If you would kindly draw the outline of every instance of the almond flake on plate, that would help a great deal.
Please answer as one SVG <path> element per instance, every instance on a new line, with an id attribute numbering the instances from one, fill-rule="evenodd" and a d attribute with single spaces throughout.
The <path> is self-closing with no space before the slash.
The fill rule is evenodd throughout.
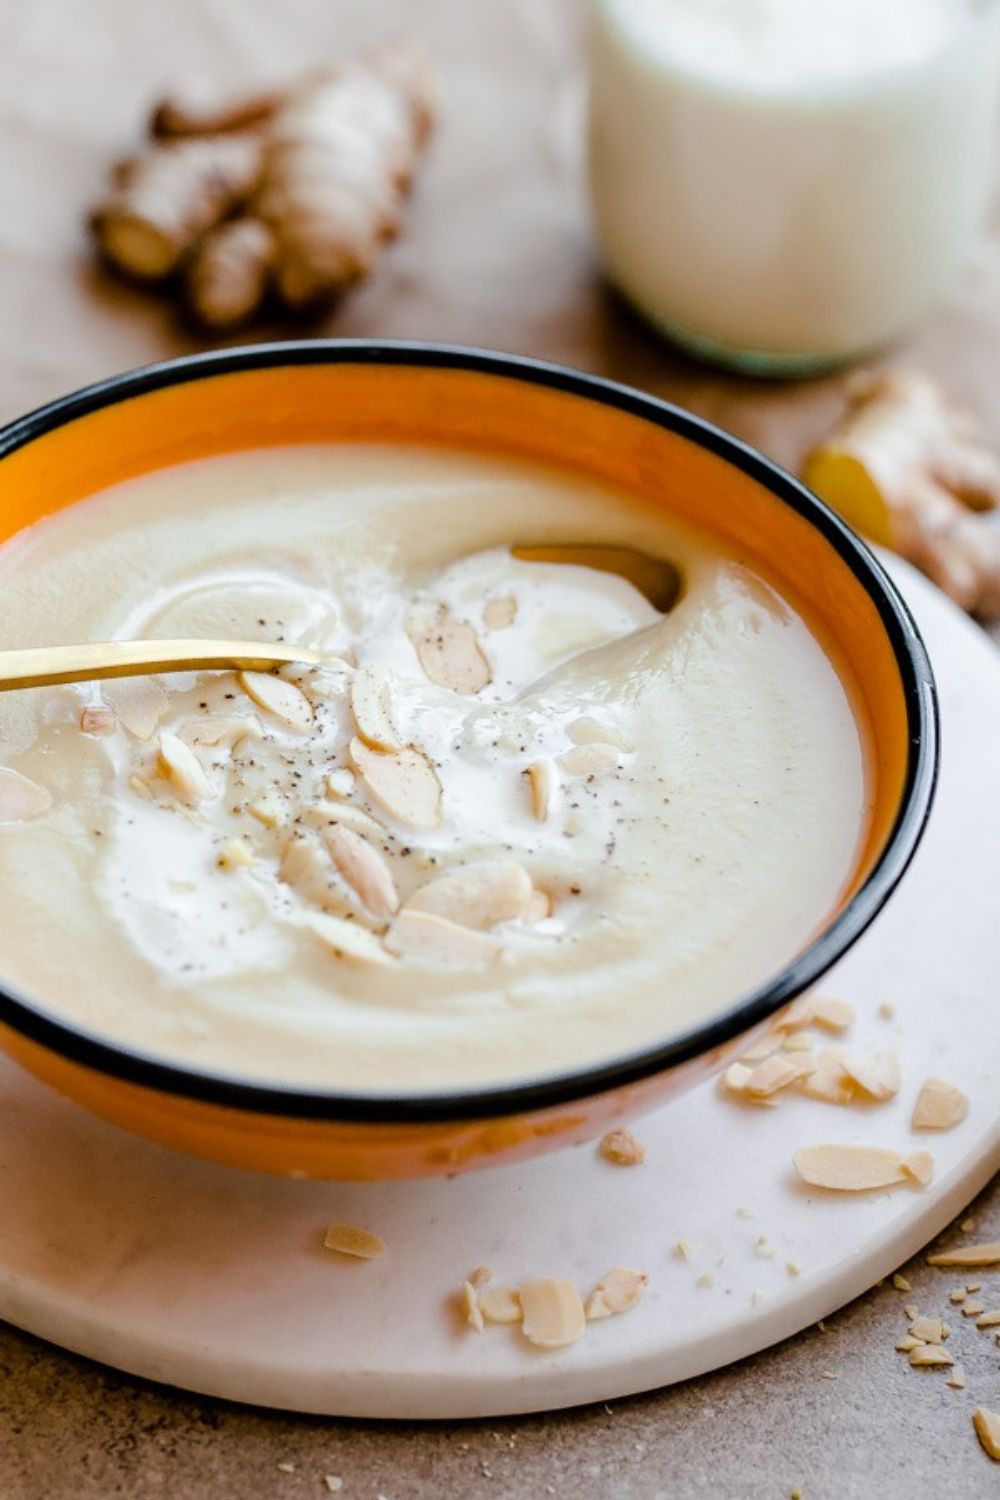
<path id="1" fill-rule="evenodd" d="M 817 1056 L 815 1070 L 801 1083 L 801 1092 L 810 1098 L 836 1105 L 848 1105 L 854 1098 L 854 1086 L 845 1069 L 842 1053 L 838 1049 L 826 1048 Z"/>
<path id="2" fill-rule="evenodd" d="M 618 1127 L 605 1134 L 599 1144 L 599 1151 L 604 1159 L 614 1164 L 624 1166 L 632 1166 L 644 1163 L 646 1158 L 646 1149 L 627 1127 Z"/>
<path id="3" fill-rule="evenodd" d="M 794 1154 L 795 1167 L 802 1180 L 811 1185 L 835 1191 L 860 1192 L 887 1188 L 906 1180 L 902 1154 L 891 1149 L 849 1144 L 826 1144 L 801 1149 Z"/>
<path id="4" fill-rule="evenodd" d="M 386 1245 L 380 1236 L 367 1229 L 344 1224 L 334 1223 L 328 1226 L 325 1232 L 323 1243 L 325 1248 L 341 1254 L 356 1258 L 368 1260 L 380 1258 L 386 1252 Z"/>
<path id="5" fill-rule="evenodd" d="M 873 1100 L 883 1103 L 896 1096 L 900 1086 L 900 1072 L 898 1059 L 895 1053 L 888 1051 L 879 1051 L 869 1058 L 859 1058 L 845 1057 L 842 1062 L 845 1073 L 859 1088 Z"/>
<path id="6" fill-rule="evenodd" d="M 961 1090 L 943 1080 L 931 1077 L 927 1079 L 922 1086 L 915 1105 L 911 1123 L 913 1129 L 940 1130 L 950 1129 L 961 1122 L 968 1112 L 969 1100 Z"/>
<path id="7" fill-rule="evenodd" d="M 463 1283 L 460 1299 L 463 1317 L 467 1324 L 480 1334 L 484 1329 L 484 1321 L 480 1306 L 478 1290 L 469 1279 Z"/>
<path id="8" fill-rule="evenodd" d="M 615 1267 L 599 1280 L 587 1300 L 585 1307 L 585 1315 L 588 1320 L 595 1320 L 621 1313 L 633 1307 L 640 1299 L 650 1279 L 646 1273 L 625 1267 Z"/>
<path id="9" fill-rule="evenodd" d="M 482 930 L 516 919 L 523 914 L 532 895 L 532 882 L 524 868 L 513 860 L 496 860 L 470 864 L 436 878 L 417 889 L 406 903 L 406 910 L 431 912 L 461 926 Z"/>
<path id="10" fill-rule="evenodd" d="M 758 1097 L 766 1097 L 787 1086 L 801 1076 L 794 1064 L 787 1058 L 773 1054 L 754 1068 L 744 1085 L 746 1093 Z"/>
<path id="11" fill-rule="evenodd" d="M 855 1008 L 851 1002 L 832 998 L 817 998 L 812 1001 L 812 1019 L 814 1023 L 832 1031 L 841 1032 L 847 1029 L 852 1023 L 855 1017 Z"/>
<path id="12" fill-rule="evenodd" d="M 0 823 L 29 821 L 42 815 L 51 808 L 53 798 L 47 789 L 12 768 L 0 767 Z"/>
<path id="13" fill-rule="evenodd" d="M 520 1323 L 522 1316 L 522 1311 L 518 1294 L 509 1288 L 499 1287 L 489 1287 L 479 1292 L 479 1305 L 482 1316 L 486 1322 L 501 1325 Z"/>
<path id="14" fill-rule="evenodd" d="M 533 1279 L 522 1284 L 518 1291 L 522 1312 L 522 1330 L 528 1341 L 539 1347 L 553 1348 L 565 1346 L 578 1340 L 585 1330 L 586 1320 L 582 1300 L 574 1283 L 564 1278 Z"/>
<path id="15" fill-rule="evenodd" d="M 733 1062 L 725 1071 L 723 1075 L 723 1082 L 728 1089 L 736 1093 L 742 1093 L 746 1091 L 746 1086 L 753 1073 L 752 1069 L 739 1062 Z"/>
<path id="16" fill-rule="evenodd" d="M 359 736 L 371 747 L 377 750 L 396 751 L 402 748 L 402 743 L 391 717 L 391 695 L 392 677 L 387 669 L 376 665 L 367 665 L 360 668 L 352 679 L 350 690 L 351 706 Z"/>
<path id="17" fill-rule="evenodd" d="M 440 825 L 442 814 L 442 788 L 434 767 L 422 751 L 411 746 L 397 752 L 374 751 L 356 736 L 350 743 L 349 751 L 351 759 L 371 795 L 389 812 L 410 827 L 419 830 L 428 830 Z"/>
<path id="18" fill-rule="evenodd" d="M 917 1151 L 903 1156 L 901 1162 L 902 1169 L 907 1175 L 921 1186 L 927 1186 L 933 1178 L 934 1158 L 926 1151 Z"/>
<path id="19" fill-rule="evenodd" d="M 985 1266 L 1000 1264 L 1000 1241 L 961 1247 L 929 1255 L 927 1259 L 929 1264 L 943 1266 Z"/>
<path id="20" fill-rule="evenodd" d="M 311 704 L 299 687 L 279 677 L 265 672 L 243 671 L 238 674 L 238 681 L 245 692 L 263 710 L 290 727 L 299 730 L 309 729 L 314 722 L 314 712 Z"/>

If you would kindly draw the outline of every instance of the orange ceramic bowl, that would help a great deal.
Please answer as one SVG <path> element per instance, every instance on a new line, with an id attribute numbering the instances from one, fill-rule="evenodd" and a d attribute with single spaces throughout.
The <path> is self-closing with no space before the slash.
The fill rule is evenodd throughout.
<path id="1" fill-rule="evenodd" d="M 594 1137 L 719 1068 L 769 1017 L 822 976 L 872 921 L 900 879 L 919 841 L 933 795 L 937 757 L 936 699 L 926 653 L 909 613 L 876 560 L 856 536 L 797 481 L 741 443 L 685 412 L 622 386 L 537 362 L 456 348 L 385 343 L 312 341 L 246 348 L 177 360 L 112 379 L 52 404 L 0 432 L 1 539 L 103 488 L 147 471 L 212 454 L 275 444 L 366 441 L 459 445 L 526 456 L 616 484 L 711 534 L 765 575 L 806 617 L 851 687 L 869 749 L 875 812 L 848 891 L 822 931 L 766 984 L 684 1034 L 668 1033 L 656 1045 L 579 1070 L 478 1092 L 459 1089 L 442 1096 L 345 1094 L 242 1079 L 217 1075 L 159 1060 L 78 1027 L 47 1010 L 43 998 L 0 992 L 0 1044 L 18 1062 L 63 1094 L 131 1131 L 219 1161 L 281 1173 L 362 1179 L 443 1174 L 522 1158 Z"/>

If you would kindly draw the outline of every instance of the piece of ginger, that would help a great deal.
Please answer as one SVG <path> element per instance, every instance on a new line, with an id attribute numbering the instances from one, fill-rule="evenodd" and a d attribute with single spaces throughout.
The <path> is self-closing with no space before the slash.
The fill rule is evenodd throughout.
<path id="1" fill-rule="evenodd" d="M 220 330 L 236 326 L 254 314 L 264 299 L 276 254 L 276 244 L 271 229 L 259 219 L 249 216 L 227 221 L 209 230 L 194 249 L 185 274 L 185 289 L 188 302 L 198 321 L 210 328 Z"/>
<path id="2" fill-rule="evenodd" d="M 202 235 L 238 207 L 252 193 L 261 169 L 261 141 L 255 135 L 225 135 L 180 141 L 164 145 L 121 165 L 116 172 L 116 192 L 91 215 L 91 228 L 106 258 L 118 269 L 140 280 L 160 280 L 172 274 Z"/>
<path id="3" fill-rule="evenodd" d="M 921 569 L 963 608 L 985 616 L 1000 615 L 1000 531 L 977 514 L 1000 505 L 1000 457 L 987 448 L 972 416 L 953 407 L 934 381 L 915 371 L 892 370 L 855 377 L 849 388 L 851 405 L 840 427 L 807 457 L 804 481 L 853 526 L 876 542 L 890 546 Z"/>

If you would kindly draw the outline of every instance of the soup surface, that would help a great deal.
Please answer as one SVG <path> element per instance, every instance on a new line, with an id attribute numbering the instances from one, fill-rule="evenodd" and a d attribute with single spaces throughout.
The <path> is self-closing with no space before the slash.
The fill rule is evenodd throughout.
<path id="1" fill-rule="evenodd" d="M 195 673 L 0 695 L 0 980 L 86 1028 L 151 1054 L 247 1078 L 379 1093 L 496 1084 L 583 1066 L 668 1037 L 731 1003 L 780 968 L 821 926 L 848 882 L 866 823 L 868 795 L 861 738 L 844 686 L 808 626 L 760 576 L 633 498 L 557 470 L 457 451 L 354 446 L 270 449 L 206 460 L 132 480 L 45 521 L 0 549 L 4 647 L 119 637 L 232 637 L 307 642 L 326 653 L 321 668 L 284 668 L 278 676 Z M 516 560 L 510 546 L 547 540 L 626 543 L 676 560 L 685 578 L 681 600 L 663 616 L 625 579 L 584 566 Z"/>

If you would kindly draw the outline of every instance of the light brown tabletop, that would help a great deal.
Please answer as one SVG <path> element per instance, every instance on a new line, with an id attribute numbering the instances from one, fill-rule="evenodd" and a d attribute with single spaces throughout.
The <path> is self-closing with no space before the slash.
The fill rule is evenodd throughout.
<path id="1" fill-rule="evenodd" d="M 5 7 L 0 36 L 0 420 L 115 370 L 205 346 L 177 322 L 170 304 L 112 282 L 90 259 L 83 223 L 86 206 L 103 191 L 108 164 L 136 144 L 148 101 L 173 80 L 201 72 L 235 85 L 284 75 L 410 27 L 423 37 L 435 63 L 441 91 L 441 129 L 409 213 L 407 229 L 372 279 L 313 332 L 452 341 L 532 354 L 603 373 L 667 396 L 730 428 L 792 466 L 840 408 L 841 378 L 785 386 L 721 377 L 674 354 L 628 313 L 601 282 L 590 238 L 581 161 L 583 0 L 176 0 L 162 6 L 112 0 L 33 0 Z M 303 1419 L 246 1410 L 145 1385 L 53 1350 L 10 1328 L 0 1327 L 0 1496 L 3 1500 L 263 1496 L 292 1500 L 328 1494 L 323 1475 L 341 1476 L 345 1500 L 552 1496 L 589 1500 L 785 1497 L 798 1486 L 805 1500 L 953 1495 L 969 1500 L 998 1494 L 1000 1475 L 976 1445 L 969 1414 L 976 1403 L 1000 1409 L 1000 1352 L 987 1338 L 963 1339 L 964 1393 L 910 1368 L 892 1346 L 903 1331 L 902 1301 L 936 1310 L 944 1300 L 941 1275 L 918 1261 L 910 1271 L 912 1298 L 883 1285 L 814 1330 L 736 1367 L 665 1392 L 569 1414 L 442 1427 Z M 935 373 L 1000 432 L 1000 220 L 999 211 L 960 284 L 899 356 Z M 974 1210 L 978 1237 L 1000 1239 L 1000 1190 L 996 1184 Z M 246 337 L 276 337 L 287 331 L 270 325 Z"/>

